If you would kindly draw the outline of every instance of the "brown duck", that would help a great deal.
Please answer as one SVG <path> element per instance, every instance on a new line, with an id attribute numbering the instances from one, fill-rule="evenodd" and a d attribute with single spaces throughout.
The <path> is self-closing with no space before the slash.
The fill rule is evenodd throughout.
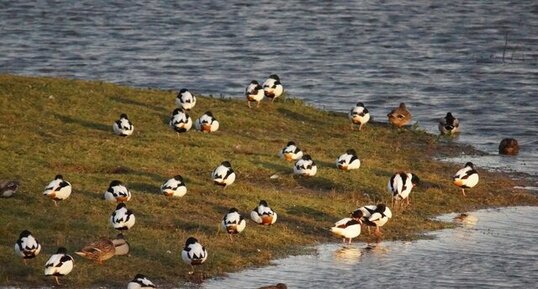
<path id="1" fill-rule="evenodd" d="M 102 262 L 111 258 L 115 255 L 115 247 L 113 242 L 110 239 L 102 238 L 100 240 L 90 243 L 75 253 L 85 258 L 96 261 L 98 264 L 102 264 Z"/>
<path id="2" fill-rule="evenodd" d="M 388 120 L 391 124 L 399 128 L 403 127 L 411 122 L 412 117 L 411 113 L 407 110 L 405 103 L 400 103 L 399 107 L 394 109 L 388 114 L 387 113 Z"/>
<path id="3" fill-rule="evenodd" d="M 517 155 L 519 151 L 519 146 L 517 140 L 513 138 L 504 138 L 499 145 L 499 154 L 510 155 Z"/>

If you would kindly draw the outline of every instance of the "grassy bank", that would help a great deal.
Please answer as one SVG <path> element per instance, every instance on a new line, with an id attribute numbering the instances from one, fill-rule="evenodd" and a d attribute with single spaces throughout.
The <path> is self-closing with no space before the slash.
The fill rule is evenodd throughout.
<path id="1" fill-rule="evenodd" d="M 191 115 L 194 120 L 209 109 L 221 123 L 219 131 L 211 135 L 192 131 L 178 136 L 166 125 L 174 105 L 175 92 L 124 87 L 107 83 L 0 75 L 0 179 L 19 179 L 22 185 L 15 197 L 0 200 L 0 285 L 52 285 L 53 281 L 43 276 L 43 265 L 60 244 L 71 253 L 101 236 L 113 237 L 116 233 L 107 222 L 116 205 L 100 199 L 112 179 L 122 180 L 132 190 L 133 198 L 127 205 L 136 215 L 137 223 L 126 235 L 132 247 L 131 257 L 114 257 L 101 266 L 74 255 L 76 268 L 63 281 L 70 288 L 102 285 L 124 287 L 138 273 L 146 274 L 157 285 L 179 284 L 193 278 L 186 273 L 191 269 L 181 261 L 180 253 L 186 239 L 193 235 L 208 248 L 209 258 L 202 268 L 206 277 L 268 263 L 271 259 L 295 252 L 303 245 L 319 242 L 340 242 L 326 231 L 329 226 L 359 206 L 390 200 L 385 185 L 392 174 L 400 170 L 413 171 L 424 182 L 413 191 L 411 207 L 397 213 L 384 227 L 385 239 L 413 239 L 423 232 L 448 226 L 428 219 L 441 213 L 507 205 L 538 204 L 536 196 L 513 189 L 515 182 L 504 175 L 479 170 L 481 180 L 478 186 L 470 190 L 466 199 L 451 182 L 451 176 L 464 164 L 447 164 L 432 160 L 438 151 L 456 153 L 462 149 L 416 129 L 395 130 L 384 123 L 369 123 L 363 131 L 352 131 L 346 116 L 316 109 L 296 100 L 262 103 L 260 109 L 248 109 L 245 100 L 200 97 Z M 246 230 L 232 243 L 218 225 L 228 208 L 237 207 L 244 217 L 264 198 L 279 215 L 277 223 L 271 228 L 258 226 L 249 220 Z M 289 140 L 293 140 L 317 162 L 319 168 L 316 176 L 308 179 L 292 176 L 292 164 L 278 158 L 277 153 Z M 23 229 L 29 229 L 43 244 L 42 253 L 27 266 L 14 255 L 13 244 Z M 57 173 L 73 184 L 73 195 L 57 207 L 40 193 Z M 237 173 L 236 182 L 224 191 L 211 182 L 210 173 L 222 160 L 229 160 Z M 159 194 L 159 185 L 176 174 L 183 175 L 188 189 L 187 195 L 180 199 L 168 199 Z M 358 171 L 340 172 L 334 166 L 335 159 L 349 148 L 354 148 L 363 163 Z M 113 135 L 111 125 L 123 113 L 127 113 L 135 127 L 134 134 L 126 139 Z M 364 233 L 359 239 L 364 241 L 371 237 Z"/>

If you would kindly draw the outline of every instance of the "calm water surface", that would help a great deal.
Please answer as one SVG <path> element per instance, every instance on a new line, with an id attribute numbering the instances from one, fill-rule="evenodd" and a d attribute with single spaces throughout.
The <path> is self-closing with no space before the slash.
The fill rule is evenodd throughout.
<path id="1" fill-rule="evenodd" d="M 198 93 L 241 97 L 245 87 L 252 78 L 262 81 L 271 73 L 279 74 L 290 96 L 301 98 L 319 107 L 337 111 L 347 111 L 356 101 L 363 101 L 377 120 L 385 121 L 387 112 L 403 101 L 407 103 L 420 126 L 430 132 L 437 132 L 435 121 L 450 111 L 462 120 L 463 132 L 457 141 L 469 143 L 493 155 L 485 157 L 465 157 L 461 162 L 473 160 L 480 166 L 497 167 L 538 174 L 538 2 L 533 0 L 513 1 L 410 1 L 303 1 L 263 0 L 245 4 L 241 1 L 122 1 L 83 0 L 74 1 L 0 1 L 0 72 L 34 75 L 62 76 L 85 79 L 97 79 L 135 86 L 168 89 L 187 87 Z M 499 157 L 496 152 L 499 141 L 505 137 L 516 137 L 522 146 L 520 156 L 513 158 Z"/>
<path id="2" fill-rule="evenodd" d="M 255 288 L 280 282 L 287 284 L 289 288 L 528 288 L 536 288 L 538 280 L 538 207 L 513 207 L 500 209 L 482 210 L 472 213 L 476 222 L 469 222 L 455 229 L 442 230 L 431 234 L 432 240 L 422 240 L 410 242 L 382 242 L 371 249 L 364 243 L 355 243 L 347 247 L 338 243 L 323 245 L 316 248 L 316 255 L 297 256 L 275 261 L 273 266 L 248 270 L 231 274 L 227 278 L 213 279 L 200 287 L 205 289 L 230 288 Z M 450 222 L 456 213 L 439 218 Z"/>

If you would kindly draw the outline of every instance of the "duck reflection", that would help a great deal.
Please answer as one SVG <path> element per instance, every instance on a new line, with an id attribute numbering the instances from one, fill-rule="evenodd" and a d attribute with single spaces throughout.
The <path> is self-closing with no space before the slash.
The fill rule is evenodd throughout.
<path id="1" fill-rule="evenodd" d="M 334 253 L 334 257 L 337 262 L 340 262 L 348 264 L 354 264 L 359 262 L 362 254 L 362 250 L 361 249 L 357 247 L 347 246 L 343 246 L 335 251 Z"/>

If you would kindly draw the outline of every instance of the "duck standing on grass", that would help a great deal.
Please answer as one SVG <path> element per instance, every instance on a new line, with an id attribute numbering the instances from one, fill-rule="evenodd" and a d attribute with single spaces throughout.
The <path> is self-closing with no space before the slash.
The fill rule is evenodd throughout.
<path id="1" fill-rule="evenodd" d="M 295 142 L 291 141 L 289 141 L 285 147 L 279 152 L 279 156 L 287 161 L 297 160 L 303 157 L 303 153 L 299 147 L 297 146 Z"/>
<path id="2" fill-rule="evenodd" d="M 221 224 L 223 229 L 227 230 L 226 231 L 229 235 L 231 240 L 233 240 L 232 237 L 233 234 L 238 234 L 242 232 L 245 228 L 246 226 L 246 220 L 241 216 L 236 208 L 231 208 L 228 212 L 224 217 Z"/>
<path id="3" fill-rule="evenodd" d="M 333 227 L 329 230 L 334 234 L 342 237 L 344 244 L 348 238 L 348 244 L 351 244 L 351 240 L 359 236 L 361 232 L 361 227 L 362 223 L 361 219 L 363 216 L 363 211 L 357 210 L 351 213 L 351 218 L 344 218 L 335 223 Z"/>
<path id="4" fill-rule="evenodd" d="M 112 214 L 110 220 L 110 222 L 114 229 L 119 230 L 129 230 L 135 223 L 135 216 L 131 210 L 127 209 L 125 203 L 119 203 L 116 208 L 116 209 Z"/>
<path id="5" fill-rule="evenodd" d="M 390 112 L 387 115 L 389 123 L 399 128 L 400 128 L 410 123 L 412 119 L 412 115 L 406 107 L 405 103 L 400 103 L 399 107 L 394 109 Z"/>
<path id="6" fill-rule="evenodd" d="M 111 258 L 115 255 L 115 246 L 111 239 L 101 238 L 100 240 L 92 242 L 88 244 L 81 249 L 75 253 L 78 255 L 90 260 L 96 261 L 99 265 L 104 263 L 102 262 Z"/>
<path id="7" fill-rule="evenodd" d="M 168 197 L 182 197 L 187 193 L 187 189 L 185 184 L 181 175 L 177 175 L 172 178 L 166 181 L 160 188 L 161 193 Z"/>
<path id="8" fill-rule="evenodd" d="M 317 172 L 317 166 L 313 160 L 312 159 L 310 155 L 306 154 L 294 164 L 294 174 L 301 175 L 305 177 L 309 177 L 314 176 Z"/>
<path id="9" fill-rule="evenodd" d="M 117 180 L 113 180 L 110 184 L 109 187 L 103 196 L 106 201 L 116 202 L 120 203 L 121 202 L 126 202 L 130 200 L 131 198 L 131 193 L 128 189 L 121 181 Z"/>
<path id="10" fill-rule="evenodd" d="M 156 288 L 156 286 L 145 276 L 141 274 L 137 274 L 134 278 L 133 280 L 128 283 L 128 288 L 126 289 L 145 289 Z"/>
<path id="11" fill-rule="evenodd" d="M 10 197 L 14 194 L 15 194 L 20 184 L 19 183 L 19 182 L 12 180 L 1 180 L 0 183 L 0 197 L 4 197 L 6 198 Z"/>
<path id="12" fill-rule="evenodd" d="M 195 127 L 198 131 L 205 132 L 209 133 L 217 131 L 219 128 L 219 123 L 215 117 L 213 115 L 211 111 L 208 111 L 203 115 L 195 121 Z"/>
<path id="13" fill-rule="evenodd" d="M 194 273 L 194 267 L 192 266 L 200 265 L 206 261 L 208 254 L 206 248 L 199 243 L 197 239 L 193 237 L 189 237 L 186 242 L 181 255 L 183 261 L 187 264 L 191 265 L 192 271 L 188 273 L 190 274 Z"/>
<path id="14" fill-rule="evenodd" d="M 115 250 L 115 254 L 116 256 L 120 256 L 129 255 L 130 251 L 130 245 L 126 239 L 125 239 L 124 235 L 120 233 L 120 234 L 117 235 L 115 239 L 112 239 L 112 243 L 114 244 Z"/>
<path id="15" fill-rule="evenodd" d="M 362 211 L 363 216 L 361 220 L 364 225 L 375 227 L 375 231 L 374 234 L 379 238 L 382 234 L 380 228 L 387 222 L 389 218 L 392 218 L 392 213 L 390 209 L 384 204 L 380 204 L 376 205 L 369 205 L 358 208 L 352 213 L 354 214 L 358 211 Z"/>
<path id="16" fill-rule="evenodd" d="M 406 204 L 409 205 L 410 201 L 410 197 L 409 196 L 413 188 L 418 184 L 420 180 L 416 174 L 403 172 L 398 172 L 389 179 L 387 187 L 389 192 L 392 194 L 392 206 L 394 207 L 396 201 L 400 201 L 406 200 Z"/>
<path id="17" fill-rule="evenodd" d="M 46 263 L 44 272 L 46 276 L 54 276 L 57 285 L 61 285 L 58 279 L 59 276 L 64 276 L 68 274 L 72 271 L 74 263 L 73 259 L 67 252 L 65 247 L 59 247 L 56 254 L 52 255 Z"/>
<path id="18" fill-rule="evenodd" d="M 39 241 L 32 235 L 30 231 L 24 229 L 20 234 L 18 239 L 15 244 L 15 251 L 19 256 L 23 258 L 23 262 L 27 265 L 27 259 L 31 259 L 36 257 L 40 253 L 41 249 L 41 245 Z"/>
<path id="19" fill-rule="evenodd" d="M 268 205 L 268 204 L 265 200 L 261 200 L 256 208 L 254 208 L 250 215 L 252 220 L 257 223 L 261 225 L 271 225 L 275 223 L 277 219 L 277 213 L 272 210 Z"/>
<path id="20" fill-rule="evenodd" d="M 211 175 L 214 182 L 216 184 L 225 188 L 230 185 L 235 181 L 236 175 L 229 161 L 224 161 L 216 168 L 215 168 Z"/>
<path id="21" fill-rule="evenodd" d="M 113 124 L 113 130 L 116 135 L 123 136 L 123 137 L 128 136 L 132 134 L 134 130 L 134 127 L 128 118 L 127 114 L 123 113 L 122 113 L 119 120 L 115 121 Z"/>
<path id="22" fill-rule="evenodd" d="M 362 102 L 358 102 L 354 108 L 350 110 L 349 114 L 349 118 L 351 121 L 351 129 L 353 130 L 355 126 L 355 125 L 359 125 L 359 130 L 361 130 L 364 125 L 370 120 L 370 114 L 367 108 L 366 109 L 364 105 Z"/>
<path id="23" fill-rule="evenodd" d="M 58 202 L 67 199 L 70 195 L 72 191 L 72 187 L 70 183 L 64 180 L 62 175 L 56 175 L 54 180 L 47 185 L 43 194 L 53 200 L 55 205 L 58 206 Z"/>
<path id="24" fill-rule="evenodd" d="M 196 104 L 196 98 L 188 89 L 184 88 L 179 91 L 179 92 L 176 98 L 176 107 L 181 108 L 187 111 L 190 111 Z"/>
<path id="25" fill-rule="evenodd" d="M 474 168 L 474 166 L 472 162 L 467 162 L 463 168 L 457 171 L 455 175 L 453 177 L 453 184 L 461 188 L 463 196 L 466 196 L 465 191 L 466 188 L 472 188 L 477 185 L 477 184 L 479 180 L 479 176 L 477 172 Z"/>
<path id="26" fill-rule="evenodd" d="M 176 108 L 172 113 L 169 123 L 170 127 L 175 130 L 178 134 L 186 132 L 190 130 L 192 126 L 192 120 L 190 116 L 182 109 L 178 108 Z"/>
<path id="27" fill-rule="evenodd" d="M 453 134 L 461 132 L 460 131 L 459 120 L 452 115 L 451 112 L 448 112 L 445 117 L 440 119 L 438 127 L 441 134 L 449 135 Z"/>
<path id="28" fill-rule="evenodd" d="M 336 161 L 336 165 L 338 169 L 346 171 L 360 168 L 361 163 L 354 149 L 348 149 L 345 154 L 342 154 Z"/>
<path id="29" fill-rule="evenodd" d="M 264 91 L 261 85 L 256 80 L 252 80 L 248 87 L 246 89 L 245 94 L 247 99 L 248 107 L 251 108 L 251 104 L 249 104 L 253 101 L 256 101 L 256 108 L 258 108 L 261 100 L 263 99 L 264 95 Z"/>
<path id="30" fill-rule="evenodd" d="M 263 87 L 265 96 L 269 98 L 274 102 L 275 99 L 279 97 L 283 94 L 283 87 L 280 81 L 280 79 L 277 74 L 273 74 L 269 76 L 269 78 L 264 82 Z"/>

